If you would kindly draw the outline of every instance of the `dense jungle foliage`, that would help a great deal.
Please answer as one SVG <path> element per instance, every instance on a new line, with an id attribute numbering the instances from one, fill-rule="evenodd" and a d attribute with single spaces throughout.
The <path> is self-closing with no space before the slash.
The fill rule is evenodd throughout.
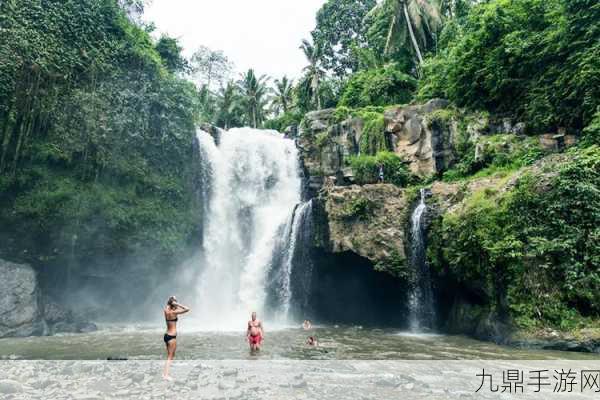
<path id="1" fill-rule="evenodd" d="M 532 132 L 542 133 L 562 127 L 572 130 L 580 130 L 589 124 L 600 103 L 600 3 L 593 0 L 495 0 L 474 6 L 463 24 L 457 26 L 451 25 L 447 47 L 440 49 L 438 54 L 428 60 L 424 67 L 419 98 L 439 97 L 448 98 L 458 105 L 474 108 L 483 108 L 496 113 L 503 113 L 526 123 Z"/>
<path id="2" fill-rule="evenodd" d="M 470 287 L 477 281 L 485 294 L 484 303 L 500 315 L 508 315 L 520 328 L 535 328 L 549 325 L 556 328 L 569 329 L 584 327 L 600 314 L 600 210 L 600 147 L 592 146 L 587 148 L 570 150 L 562 160 L 534 170 L 519 178 L 515 187 L 507 191 L 486 188 L 471 195 L 462 209 L 444 215 L 432 228 L 430 235 L 432 239 L 429 249 L 431 265 L 449 279 L 454 279 Z"/>
<path id="3" fill-rule="evenodd" d="M 182 255 L 189 241 L 194 237 L 196 208 L 192 181 L 193 141 L 199 105 L 198 93 L 192 84 L 178 77 L 185 64 L 176 41 L 166 36 L 154 42 L 147 31 L 132 23 L 116 1 L 105 0 L 7 0 L 0 3 L 0 234 L 3 254 L 34 263 L 50 261 L 70 266 L 74 260 L 89 265 L 94 259 L 142 256 L 159 260 L 169 260 Z"/>

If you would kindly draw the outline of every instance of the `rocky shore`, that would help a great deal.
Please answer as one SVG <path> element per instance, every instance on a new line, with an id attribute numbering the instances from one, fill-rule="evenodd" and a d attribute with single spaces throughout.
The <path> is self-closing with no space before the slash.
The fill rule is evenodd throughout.
<path id="1" fill-rule="evenodd" d="M 358 361 L 314 362 L 245 360 L 241 361 L 177 361 L 172 366 L 173 382 L 166 381 L 160 378 L 162 362 L 139 361 L 115 362 L 58 362 L 54 361 L 14 362 L 0 362 L 0 397 L 7 400 L 28 399 L 84 400 L 125 399 L 147 400 L 164 398 L 221 400 L 288 399 L 374 400 L 379 399 L 497 399 L 499 394 L 486 389 L 477 391 L 483 380 L 475 375 L 485 371 L 501 384 L 503 370 L 524 371 L 526 379 L 529 370 L 550 369 L 577 371 L 597 367 L 598 362 L 546 361 L 412 361 Z M 543 387 L 540 393 L 525 384 L 523 392 L 518 392 L 518 398 L 531 399 L 563 399 L 567 396 L 575 396 L 579 399 L 594 399 L 598 396 L 592 389 L 584 391 L 578 383 L 569 394 L 553 392 L 552 387 Z"/>

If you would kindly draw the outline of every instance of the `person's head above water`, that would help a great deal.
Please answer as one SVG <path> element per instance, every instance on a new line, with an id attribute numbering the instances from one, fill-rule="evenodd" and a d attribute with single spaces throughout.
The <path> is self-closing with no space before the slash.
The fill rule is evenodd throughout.
<path id="1" fill-rule="evenodd" d="M 257 314 L 254 310 L 251 314 L 251 318 L 254 322 L 256 320 Z"/>
<path id="2" fill-rule="evenodd" d="M 173 305 L 177 303 L 177 300 L 175 296 L 171 296 L 168 298 L 167 305 L 172 308 L 176 307 Z"/>

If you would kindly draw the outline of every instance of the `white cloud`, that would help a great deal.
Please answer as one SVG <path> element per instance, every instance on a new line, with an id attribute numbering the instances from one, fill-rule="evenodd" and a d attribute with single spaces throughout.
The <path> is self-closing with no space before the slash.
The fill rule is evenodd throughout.
<path id="1" fill-rule="evenodd" d="M 308 38 L 315 25 L 315 14 L 326 0 L 153 0 L 152 4 L 146 9 L 144 19 L 155 23 L 158 31 L 180 39 L 187 57 L 200 45 L 205 45 L 214 50 L 222 50 L 234 62 L 238 72 L 254 67 L 257 73 L 280 77 L 285 74 L 291 77 L 298 77 L 306 63 L 299 47 L 302 38 Z"/>

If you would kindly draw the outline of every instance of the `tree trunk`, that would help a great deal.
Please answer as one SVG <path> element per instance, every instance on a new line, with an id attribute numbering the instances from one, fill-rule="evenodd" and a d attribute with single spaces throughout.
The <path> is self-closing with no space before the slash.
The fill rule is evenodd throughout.
<path id="1" fill-rule="evenodd" d="M 13 176 L 15 174 L 20 152 L 22 146 L 23 140 L 24 135 L 27 129 L 28 119 L 24 119 L 18 127 L 18 130 L 15 131 L 17 139 L 14 151 L 14 154 L 12 162 L 12 172 Z"/>
<path id="2" fill-rule="evenodd" d="M 317 85 L 316 93 L 317 99 L 317 109 L 320 110 L 321 110 L 322 106 L 321 101 L 321 97 L 319 91 L 319 85 Z"/>
<path id="3" fill-rule="evenodd" d="M 314 72 L 311 85 L 312 89 L 314 93 L 313 95 L 315 100 L 316 100 L 317 110 L 321 110 L 321 100 L 319 90 L 320 86 L 319 77 L 317 72 Z"/>
<path id="4" fill-rule="evenodd" d="M 407 26 L 409 31 L 410 36 L 418 59 L 420 64 L 422 65 L 423 63 L 423 58 L 416 39 L 413 29 L 411 20 L 409 15 L 407 6 L 406 1 L 403 1 L 403 8 Z"/>
<path id="5" fill-rule="evenodd" d="M 389 54 L 391 42 L 395 25 L 397 21 L 397 16 L 394 14 L 392 21 L 389 28 L 385 46 L 384 53 L 385 55 Z"/>
<path id="6" fill-rule="evenodd" d="M 207 86 L 207 91 L 210 91 L 210 87 L 212 79 L 212 64 L 209 63 L 209 65 L 207 75 L 207 83 L 206 88 Z"/>
<path id="7" fill-rule="evenodd" d="M 2 172 L 3 163 L 11 136 L 10 131 L 10 125 L 11 127 L 10 120 L 11 120 L 15 102 L 14 100 L 10 102 L 10 106 L 7 113 L 5 114 L 3 127 L 2 130 L 2 138 L 0 150 L 0 172 Z"/>
<path id="8" fill-rule="evenodd" d="M 13 135 L 10 128 L 11 128 L 11 124 L 7 123 L 5 130 L 5 132 L 2 144 L 2 149 L 0 157 L 0 171 L 1 173 L 4 169 L 5 161 L 8 154 L 8 149 Z M 19 117 L 17 117 L 17 123 Z"/>

